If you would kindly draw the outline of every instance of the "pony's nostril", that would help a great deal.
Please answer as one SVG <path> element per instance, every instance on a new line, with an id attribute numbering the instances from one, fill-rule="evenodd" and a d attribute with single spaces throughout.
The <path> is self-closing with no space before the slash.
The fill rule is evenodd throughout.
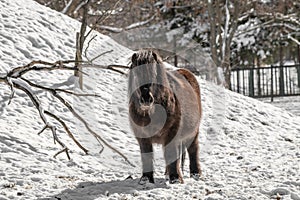
<path id="1" fill-rule="evenodd" d="M 149 91 L 149 88 L 145 87 L 143 88 L 143 92 L 145 92 L 145 93 Z"/>
<path id="2" fill-rule="evenodd" d="M 154 102 L 154 98 L 151 92 L 149 93 L 149 97 L 150 95 L 149 100 L 150 104 L 153 104 Z"/>
<path id="3" fill-rule="evenodd" d="M 150 91 L 146 97 L 144 97 L 142 96 L 139 101 L 140 105 L 146 105 L 150 106 L 153 105 L 154 101 L 154 98 L 151 92 Z"/>

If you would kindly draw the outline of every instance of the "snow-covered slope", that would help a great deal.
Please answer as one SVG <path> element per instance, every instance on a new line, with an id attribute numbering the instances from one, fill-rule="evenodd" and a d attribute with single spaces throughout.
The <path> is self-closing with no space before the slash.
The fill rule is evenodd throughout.
<path id="1" fill-rule="evenodd" d="M 298 96 L 294 96 L 290 97 L 282 97 L 274 98 L 273 102 L 272 103 L 270 98 L 261 99 L 262 102 L 265 102 L 270 103 L 275 106 L 278 107 L 283 108 L 288 111 L 298 116 L 300 116 L 300 97 Z"/>
<path id="2" fill-rule="evenodd" d="M 37 133 L 44 127 L 36 110 L 25 94 L 18 90 L 10 105 L 7 106 L 11 90 L 6 86 L 0 84 L 0 199 L 193 199 L 268 199 L 280 196 L 284 199 L 300 200 L 300 118 L 281 109 L 228 91 L 200 80 L 204 111 L 203 120 L 200 128 L 201 162 L 203 173 L 201 180 L 195 181 L 189 178 L 185 167 L 184 184 L 170 185 L 164 179 L 164 161 L 159 147 L 155 148 L 156 185 L 139 186 L 137 182 L 140 175 L 139 147 L 128 126 L 126 100 L 126 77 L 111 71 L 96 69 L 90 69 L 85 71 L 89 75 L 84 77 L 84 92 L 100 94 L 101 98 L 64 96 L 88 122 L 92 129 L 99 134 L 129 158 L 136 166 L 130 166 L 118 155 L 107 148 L 101 153 L 101 147 L 78 120 L 73 117 L 61 104 L 55 102 L 52 96 L 38 90 L 35 91 L 43 103 L 43 106 L 63 118 L 79 141 L 90 150 L 89 155 L 84 155 L 60 128 L 57 135 L 72 149 L 70 162 L 63 153 L 54 160 L 53 156 L 61 147 L 53 142 L 51 132 L 47 131 L 38 137 Z M 52 61 L 74 58 L 75 34 L 81 24 L 69 18 L 29 0 L 0 0 L 0 75 L 14 67 L 21 66 L 37 59 Z M 87 53 L 90 58 L 107 51 L 114 50 L 96 59 L 98 64 L 126 63 L 132 52 L 128 49 L 119 45 L 105 36 L 98 34 Z M 77 91 L 75 79 L 70 72 L 61 71 L 48 73 L 32 73 L 26 77 L 35 82 L 49 86 L 72 89 Z M 134 179 L 125 179 L 131 175 Z"/>

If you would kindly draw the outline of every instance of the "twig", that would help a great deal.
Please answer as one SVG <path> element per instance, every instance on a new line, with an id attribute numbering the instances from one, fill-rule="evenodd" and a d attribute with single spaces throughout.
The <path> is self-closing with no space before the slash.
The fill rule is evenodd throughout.
<path id="1" fill-rule="evenodd" d="M 104 52 L 98 55 L 91 60 L 90 61 L 91 64 L 93 61 L 106 54 L 109 53 L 113 52 L 113 50 L 109 50 L 109 51 Z"/>
<path id="2" fill-rule="evenodd" d="M 76 93 L 71 91 L 58 88 L 51 88 L 43 86 L 33 83 L 27 79 L 26 79 L 22 77 L 21 76 L 21 80 L 25 81 L 26 82 L 30 85 L 37 88 L 44 90 L 55 92 L 60 92 L 64 93 L 69 94 L 80 97 L 101 97 L 100 95 L 96 94 L 86 94 Z"/>
<path id="3" fill-rule="evenodd" d="M 123 74 L 121 75 L 125 75 L 127 74 L 123 72 L 114 68 L 110 66 L 108 66 L 108 69 L 112 69 L 110 70 Z"/>
<path id="4" fill-rule="evenodd" d="M 11 92 L 11 93 L 8 104 L 9 106 L 14 96 L 15 92 L 13 85 L 13 84 L 10 78 L 7 78 L 7 82 L 10 88 Z"/>
<path id="5" fill-rule="evenodd" d="M 98 36 L 96 35 L 94 35 L 88 42 L 87 47 L 86 47 L 84 52 L 86 52 L 84 54 L 86 59 L 88 59 L 87 55 L 87 51 L 89 47 L 91 42 Z"/>
<path id="6" fill-rule="evenodd" d="M 60 154 L 64 152 L 65 152 L 69 160 L 70 160 L 70 156 L 68 150 L 70 150 L 66 147 L 64 148 L 60 151 L 56 153 L 53 157 L 55 158 Z"/>
<path id="7" fill-rule="evenodd" d="M 129 67 L 124 65 L 108 65 L 108 66 L 93 64 L 83 64 L 84 67 L 89 68 L 93 68 L 108 69 L 119 73 L 123 75 L 127 75 L 128 74 L 120 70 L 114 68 L 127 69 L 129 69 Z"/>
<path id="8" fill-rule="evenodd" d="M 76 139 L 70 130 L 67 126 L 65 122 L 57 116 L 54 114 L 48 111 L 45 111 L 45 115 L 46 114 L 52 117 L 58 121 L 63 127 L 68 134 L 70 138 L 74 141 L 79 148 L 83 150 L 85 154 L 88 154 L 88 150 L 81 145 Z"/>
<path id="9" fill-rule="evenodd" d="M 112 10 L 116 10 L 117 7 L 121 0 L 118 0 L 114 5 L 108 8 L 106 9 L 108 10 L 105 10 L 103 15 L 100 15 L 96 21 L 96 22 L 88 32 L 85 36 L 86 39 L 89 35 L 90 35 L 92 31 L 96 29 L 98 24 L 105 21 L 111 14 L 109 11 Z"/>
<path id="10" fill-rule="evenodd" d="M 37 133 L 39 135 L 43 133 L 48 127 L 48 124 L 45 124 L 45 125 L 41 131 Z"/>

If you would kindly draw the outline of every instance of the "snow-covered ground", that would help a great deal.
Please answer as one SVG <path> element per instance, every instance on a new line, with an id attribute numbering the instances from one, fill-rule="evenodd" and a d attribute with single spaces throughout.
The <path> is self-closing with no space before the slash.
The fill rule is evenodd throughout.
<path id="1" fill-rule="evenodd" d="M 280 108 L 230 92 L 199 79 L 201 87 L 204 114 L 200 128 L 201 162 L 203 173 L 201 180 L 196 181 L 189 178 L 186 165 L 184 173 L 185 184 L 169 185 L 164 176 L 164 161 L 159 147 L 155 148 L 155 184 L 139 185 L 140 169 L 139 147 L 128 125 L 126 96 L 127 84 L 126 76 L 107 70 L 95 69 L 88 69 L 84 78 L 84 93 L 98 93 L 102 97 L 75 97 L 68 95 L 63 95 L 87 121 L 92 129 L 128 157 L 135 167 L 129 165 L 118 155 L 106 147 L 101 154 L 101 147 L 80 122 L 49 94 L 36 90 L 34 91 L 42 101 L 44 108 L 58 115 L 64 120 L 81 143 L 91 151 L 87 156 L 79 150 L 59 125 L 58 135 L 71 149 L 71 158 L 69 162 L 65 154 L 61 154 L 54 160 L 53 155 L 60 150 L 60 146 L 53 143 L 52 135 L 49 130 L 38 136 L 37 134 L 44 126 L 35 108 L 23 92 L 18 91 L 9 106 L 10 89 L 5 84 L 0 86 L 0 199 L 154 199 L 285 199 L 300 200 L 300 117 Z M 30 0 L 0 0 L 0 74 L 6 73 L 9 69 L 27 64 L 32 60 L 56 61 L 62 59 L 72 59 L 74 55 L 75 33 L 79 28 L 79 23 L 61 14 L 41 6 Z M 107 51 L 114 50 L 96 59 L 97 64 L 127 63 L 132 51 L 119 45 L 105 36 L 98 34 L 88 51 L 90 58 Z M 45 73 L 31 73 L 26 77 L 34 82 L 53 87 L 67 88 L 77 91 L 75 79 L 70 72 L 60 71 Z M 134 179 L 126 179 L 129 175 Z"/>
<path id="2" fill-rule="evenodd" d="M 273 103 L 271 100 L 271 98 L 266 98 L 260 100 L 266 103 L 269 103 L 277 107 L 283 108 L 288 111 L 298 116 L 300 116 L 300 96 L 293 96 L 289 97 L 277 97 L 273 99 Z"/>

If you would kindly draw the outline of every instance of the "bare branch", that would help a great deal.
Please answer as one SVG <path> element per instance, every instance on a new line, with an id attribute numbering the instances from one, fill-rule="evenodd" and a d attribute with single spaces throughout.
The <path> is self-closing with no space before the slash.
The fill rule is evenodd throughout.
<path id="1" fill-rule="evenodd" d="M 84 52 L 86 52 L 84 54 L 86 59 L 88 59 L 87 55 L 87 51 L 89 47 L 91 42 L 98 36 L 96 35 L 92 37 L 88 42 L 87 47 L 86 47 Z"/>
<path id="2" fill-rule="evenodd" d="M 17 78 L 21 76 L 30 71 L 51 71 L 60 69 L 63 70 L 68 70 L 72 71 L 76 70 L 75 67 L 71 67 L 64 65 L 69 63 L 73 63 L 76 62 L 72 60 L 62 61 L 58 61 L 53 63 L 49 62 L 42 61 L 40 60 L 35 60 L 37 61 L 33 61 L 28 64 L 27 65 L 15 68 L 8 73 L 6 77 Z M 46 66 L 35 66 L 39 64 L 44 65 Z M 48 67 L 49 66 L 51 67 Z"/>
<path id="3" fill-rule="evenodd" d="M 54 97 L 55 97 L 68 108 L 71 113 L 80 121 L 81 121 L 89 132 L 98 140 L 118 154 L 125 159 L 125 161 L 129 163 L 130 165 L 134 166 L 128 159 L 126 156 L 109 144 L 98 134 L 90 128 L 88 124 L 73 108 L 70 104 L 53 89 L 38 85 L 31 82 L 23 78 L 21 79 L 27 82 L 29 85 L 51 92 Z M 67 132 L 69 135 L 75 142 L 80 148 L 82 147 L 75 139 L 71 132 L 67 131 Z M 50 115 L 60 122 L 61 124 L 61 120 L 59 120 L 59 118 L 54 116 L 54 115 L 47 111 L 46 113 L 49 115 Z M 62 124 L 65 129 L 66 129 L 66 126 Z"/>
<path id="4" fill-rule="evenodd" d="M 106 146 L 118 154 L 125 159 L 125 161 L 129 163 L 130 165 L 135 166 L 129 161 L 127 157 L 118 150 L 116 149 L 104 140 L 101 136 L 91 129 L 87 122 L 77 113 L 69 103 L 58 94 L 56 93 L 52 94 L 61 101 L 69 110 L 77 119 L 83 123 L 85 127 L 94 137 L 98 139 Z"/>
<path id="5" fill-rule="evenodd" d="M 71 139 L 75 142 L 77 146 L 85 152 L 86 155 L 88 152 L 88 150 L 81 145 L 76 139 L 70 130 L 67 126 L 65 122 L 60 118 L 54 114 L 48 111 L 45 111 L 45 115 L 46 114 L 52 117 L 60 123 L 68 134 Z"/>
<path id="6" fill-rule="evenodd" d="M 67 132 L 69 136 L 76 144 L 76 145 L 80 148 L 86 153 L 89 151 L 83 147 L 75 138 L 67 126 L 64 122 L 64 121 L 59 118 L 59 117 L 48 111 L 43 111 L 43 109 L 42 109 L 38 99 L 33 93 L 28 90 L 26 90 L 29 97 L 36 99 L 35 101 L 36 103 L 37 101 L 36 106 L 40 113 L 40 115 L 42 118 L 45 124 L 44 128 L 37 134 L 40 134 L 48 128 L 50 128 L 52 131 L 53 132 L 54 142 L 57 141 L 61 146 L 65 147 L 65 146 L 58 138 L 55 132 L 56 132 L 56 128 L 48 123 L 45 117 L 42 112 L 52 117 L 58 121 L 64 128 L 66 132 Z M 42 86 L 35 84 L 24 78 L 21 78 L 21 81 L 22 80 L 31 86 L 35 87 L 52 92 L 52 93 L 56 93 L 57 91 L 58 90 L 63 92 L 70 93 L 75 95 L 76 93 L 73 93 L 69 91 L 58 89 L 53 89 Z M 65 149 L 64 152 L 65 150 L 67 154 L 67 152 Z M 76 94 L 78 95 L 80 95 L 80 94 Z M 69 154 L 68 157 L 69 159 Z"/>
<path id="7" fill-rule="evenodd" d="M 65 70 L 71 70 L 76 71 L 75 67 L 70 67 L 65 64 L 74 63 L 76 62 L 72 60 L 64 61 L 59 61 L 52 63 L 39 60 L 37 61 L 33 61 L 27 65 L 15 68 L 10 71 L 4 76 L 0 75 L 0 82 L 10 86 L 12 90 L 16 88 L 23 91 L 30 99 L 35 106 L 38 111 L 39 115 L 43 122 L 44 126 L 38 134 L 42 134 L 45 130 L 50 129 L 52 133 L 55 144 L 56 142 L 63 148 L 53 156 L 55 157 L 64 152 L 70 160 L 69 149 L 58 137 L 56 132 L 57 128 L 49 122 L 47 117 L 45 115 L 54 119 L 63 127 L 65 131 L 78 147 L 86 153 L 89 151 L 81 145 L 76 139 L 70 130 L 65 122 L 58 116 L 44 109 L 38 97 L 34 93 L 31 88 L 34 87 L 50 93 L 57 99 L 82 123 L 83 123 L 88 132 L 93 135 L 102 147 L 101 151 L 103 151 L 103 144 L 119 155 L 128 163 L 132 166 L 136 166 L 130 162 L 126 156 L 107 142 L 97 133 L 90 128 L 89 124 L 85 121 L 81 115 L 74 110 L 71 104 L 62 97 L 59 93 L 60 92 L 77 96 L 89 96 L 100 97 L 99 95 L 93 94 L 82 94 L 74 92 L 67 90 L 56 88 L 51 88 L 47 87 L 34 83 L 23 77 L 24 74 L 31 71 L 42 71 Z M 125 73 L 115 68 L 127 69 L 130 67 L 121 65 L 112 65 L 104 66 L 89 64 L 83 64 L 84 66 L 95 67 L 112 70 L 122 74 L 126 74 Z"/>
<path id="8" fill-rule="evenodd" d="M 90 64 L 83 64 L 84 67 L 89 68 L 87 67 L 92 68 L 108 69 L 116 72 L 117 72 L 123 75 L 127 75 L 128 74 L 120 70 L 119 70 L 115 68 L 128 69 L 130 68 L 128 66 L 120 65 L 110 65 L 106 66 L 102 65 Z"/>
<path id="9" fill-rule="evenodd" d="M 104 55 L 108 53 L 114 52 L 112 51 L 114 50 L 111 50 L 107 51 L 103 53 L 102 53 L 90 60 L 91 63 L 95 60 Z"/>
<path id="10" fill-rule="evenodd" d="M 127 26 L 124 28 L 119 28 L 115 27 L 107 26 L 102 25 L 98 26 L 98 28 L 104 30 L 109 31 L 113 33 L 120 33 L 120 32 L 129 30 L 137 28 L 144 26 L 148 24 L 155 19 L 156 15 L 156 14 L 154 15 L 148 19 L 147 20 L 135 23 L 132 24 Z"/>
<path id="11" fill-rule="evenodd" d="M 8 77 L 7 82 L 10 88 L 11 92 L 11 94 L 9 99 L 8 106 L 10 104 L 14 96 L 15 92 L 13 85 L 13 84 L 10 78 L 9 79 Z"/>
<path id="12" fill-rule="evenodd" d="M 100 15 L 96 21 L 96 22 L 88 32 L 85 36 L 86 39 L 89 35 L 90 35 L 92 31 L 96 29 L 100 23 L 105 21 L 111 14 L 112 13 L 108 11 L 111 10 L 115 10 L 118 6 L 121 1 L 122 0 L 118 0 L 111 8 L 109 8 L 103 12 L 103 15 Z"/>
<path id="13" fill-rule="evenodd" d="M 56 132 L 56 128 L 55 126 L 50 124 L 44 114 L 44 110 L 38 98 L 31 90 L 28 84 L 25 82 L 21 80 L 17 79 L 12 79 L 13 86 L 16 88 L 21 90 L 27 94 L 27 95 L 31 100 L 34 104 L 38 111 L 41 118 L 45 125 L 45 126 L 42 131 L 39 132 L 39 134 L 41 133 L 48 128 L 51 129 L 53 135 L 54 141 L 54 142 L 58 142 L 63 148 L 64 150 L 55 155 L 57 155 L 61 153 L 62 152 L 66 152 L 68 159 L 70 159 L 69 152 L 68 154 L 68 149 L 64 143 L 58 138 Z"/>
<path id="14" fill-rule="evenodd" d="M 48 127 L 48 124 L 45 124 L 45 125 L 41 131 L 37 133 L 39 135 L 43 133 Z"/>
<path id="15" fill-rule="evenodd" d="M 60 151 L 56 153 L 53 157 L 55 158 L 60 154 L 64 152 L 65 152 L 69 160 L 70 160 L 69 151 L 68 153 L 68 148 L 66 147 L 64 148 Z"/>
<path id="16" fill-rule="evenodd" d="M 44 90 L 49 91 L 56 93 L 56 92 L 60 92 L 64 93 L 69 94 L 80 97 L 101 97 L 100 95 L 96 94 L 86 94 L 76 93 L 71 91 L 58 88 L 51 88 L 43 86 L 33 83 L 30 81 L 22 77 L 21 78 L 22 80 L 26 82 L 30 85 L 37 88 Z"/>

